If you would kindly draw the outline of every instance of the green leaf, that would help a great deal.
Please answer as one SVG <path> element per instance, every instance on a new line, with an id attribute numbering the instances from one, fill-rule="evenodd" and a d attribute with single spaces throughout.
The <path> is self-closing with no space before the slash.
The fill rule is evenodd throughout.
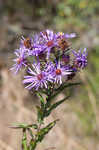
<path id="1" fill-rule="evenodd" d="M 68 87 L 79 85 L 82 83 L 80 82 L 76 82 L 78 83 L 73 83 L 63 84 L 59 87 L 55 89 L 55 91 L 59 91 L 63 90 Z"/>
<path id="2" fill-rule="evenodd" d="M 70 97 L 71 96 L 68 96 L 63 99 L 53 104 L 49 109 L 46 114 L 46 116 L 49 116 L 53 109 L 57 108 L 57 107 Z"/>
<path id="3" fill-rule="evenodd" d="M 80 85 L 82 83 L 79 82 L 77 83 L 71 83 L 60 85 L 60 88 L 59 86 L 56 90 L 55 88 L 55 93 L 50 97 L 50 101 L 51 100 L 54 98 L 66 88 L 73 86 Z"/>
<path id="4" fill-rule="evenodd" d="M 18 129 L 23 129 L 32 128 L 37 129 L 38 128 L 37 124 L 31 124 L 27 125 L 29 124 L 19 123 L 14 123 L 13 127 L 12 125 L 11 128 Z"/>
<path id="5" fill-rule="evenodd" d="M 40 130 L 37 135 L 37 142 L 41 142 L 45 136 L 45 135 L 49 133 L 49 132 L 55 125 L 58 120 L 56 120 L 50 123 L 45 127 Z"/>

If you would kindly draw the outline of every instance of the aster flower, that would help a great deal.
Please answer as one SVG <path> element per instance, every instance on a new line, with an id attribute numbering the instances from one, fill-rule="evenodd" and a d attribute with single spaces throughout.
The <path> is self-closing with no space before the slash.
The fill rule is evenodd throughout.
<path id="1" fill-rule="evenodd" d="M 58 84 L 62 84 L 63 79 L 66 79 L 67 75 L 71 74 L 71 70 L 65 66 L 61 65 L 61 63 L 59 60 L 57 63 L 56 61 L 56 64 L 55 68 L 53 72 L 53 76 L 54 80 L 57 84 L 60 83 Z"/>
<path id="2" fill-rule="evenodd" d="M 15 71 L 14 73 L 16 74 L 19 70 L 22 70 L 20 69 L 24 66 L 26 66 L 26 60 L 25 49 L 20 48 L 20 49 L 15 50 L 15 52 L 14 52 L 17 57 L 18 58 L 13 59 L 13 60 L 15 63 L 10 70 Z"/>
<path id="3" fill-rule="evenodd" d="M 87 65 L 87 56 L 86 49 L 85 47 L 82 53 L 80 49 L 78 52 L 74 51 L 73 52 L 75 58 L 74 59 L 74 66 L 78 68 L 84 69 Z"/>
<path id="4" fill-rule="evenodd" d="M 47 31 L 40 32 L 41 36 L 43 39 L 44 44 L 44 48 L 47 53 L 47 59 L 49 59 L 50 53 L 52 48 L 56 46 L 57 46 L 56 35 L 55 33 L 54 35 L 54 32 L 50 30 L 45 30 Z"/>
<path id="5" fill-rule="evenodd" d="M 45 49 L 43 42 L 43 38 L 42 40 L 39 34 L 37 34 L 33 36 L 32 43 L 32 47 L 33 48 L 29 49 L 28 54 L 29 56 L 33 55 L 31 56 L 38 56 L 44 53 L 44 47 Z"/>
<path id="6" fill-rule="evenodd" d="M 17 57 L 18 58 L 14 59 L 15 64 L 12 66 L 11 70 L 13 70 L 16 74 L 23 66 L 27 66 L 27 71 L 29 75 L 25 76 L 23 81 L 25 84 L 29 84 L 27 86 L 27 88 L 31 89 L 33 88 L 37 90 L 40 88 L 47 88 L 50 82 L 54 84 L 57 83 L 62 84 L 62 83 L 64 80 L 65 79 L 71 78 L 71 76 L 75 75 L 78 70 L 78 68 L 81 68 L 82 69 L 86 67 L 87 63 L 87 60 L 86 47 L 82 53 L 80 49 L 78 52 L 74 51 L 73 50 L 74 57 L 73 61 L 73 65 L 71 66 L 70 62 L 71 58 L 71 55 L 67 53 L 70 48 L 70 45 L 68 39 L 70 39 L 76 37 L 76 34 L 74 33 L 69 34 L 61 32 L 55 33 L 51 30 L 46 29 L 48 30 L 43 31 L 38 34 L 34 34 L 33 37 L 30 37 L 26 38 L 22 37 L 20 45 L 20 48 L 15 51 L 15 53 Z M 37 63 L 33 63 L 32 65 L 32 60 L 35 59 Z M 54 54 L 52 54 L 50 58 L 50 55 L 52 53 Z M 30 57 L 32 56 L 37 56 L 35 57 Z M 54 61 L 57 60 L 57 62 Z"/>
<path id="7" fill-rule="evenodd" d="M 32 63 L 32 69 L 30 68 L 28 69 L 28 73 L 31 75 L 25 76 L 24 75 L 24 79 L 23 83 L 25 84 L 29 84 L 25 87 L 29 89 L 35 88 L 33 89 L 38 90 L 40 88 L 47 88 L 48 86 L 48 82 L 51 82 L 53 80 L 49 78 L 52 76 L 49 76 L 49 72 L 48 71 L 50 70 L 44 71 L 46 70 L 41 71 L 40 67 L 40 63 L 36 64 L 35 62 L 33 65 Z"/>

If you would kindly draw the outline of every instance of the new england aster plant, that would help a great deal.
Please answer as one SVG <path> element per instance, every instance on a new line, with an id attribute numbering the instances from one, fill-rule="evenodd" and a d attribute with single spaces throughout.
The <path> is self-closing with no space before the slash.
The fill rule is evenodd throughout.
<path id="1" fill-rule="evenodd" d="M 25 73 L 23 81 L 23 83 L 28 90 L 32 90 L 36 93 L 40 100 L 40 106 L 37 106 L 37 123 L 33 124 L 23 124 L 21 123 L 16 126 L 13 126 L 13 128 L 22 128 L 23 132 L 22 145 L 22 149 L 25 150 L 35 150 L 38 143 L 42 141 L 47 133 L 54 127 L 57 121 L 58 120 L 55 120 L 51 122 L 46 126 L 44 126 L 44 119 L 50 115 L 52 111 L 66 100 L 67 100 L 69 96 L 68 96 L 61 100 L 53 103 L 53 99 L 61 92 L 66 88 L 70 86 L 76 85 L 79 83 L 73 83 L 71 82 L 72 80 L 80 70 L 85 68 L 87 65 L 87 55 L 86 48 L 83 49 L 85 50 L 77 50 L 79 51 L 72 50 L 70 42 L 71 39 L 76 37 L 76 33 L 67 34 L 61 32 L 55 33 L 50 30 L 46 30 L 27 38 L 22 37 L 21 39 L 19 48 L 15 50 L 14 54 L 15 52 L 16 57 L 13 61 L 15 62 L 11 69 L 16 75 L 20 70 L 24 68 L 25 69 Z M 29 133 L 31 138 L 29 143 L 27 145 L 27 132 Z M 35 130 L 35 134 L 34 135 L 33 129 Z M 45 99 L 44 97 L 45 94 Z"/>

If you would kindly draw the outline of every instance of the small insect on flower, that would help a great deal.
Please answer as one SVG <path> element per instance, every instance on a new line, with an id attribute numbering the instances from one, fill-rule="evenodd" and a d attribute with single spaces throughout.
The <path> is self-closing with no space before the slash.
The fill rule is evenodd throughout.
<path id="1" fill-rule="evenodd" d="M 31 42 L 30 38 L 26 38 L 24 41 L 24 46 L 27 48 L 31 48 Z"/>
<path id="2" fill-rule="evenodd" d="M 63 50 L 67 49 L 70 45 L 68 41 L 64 38 L 60 39 L 59 38 L 58 43 L 59 47 Z"/>
<path id="3" fill-rule="evenodd" d="M 33 38 L 26 37 L 28 38 L 24 38 L 22 35 L 21 40 L 20 47 L 23 48 L 28 49 L 26 50 L 30 49 L 28 50 L 32 49 L 32 44 L 33 46 L 32 39 Z"/>
<path id="4" fill-rule="evenodd" d="M 74 34 L 65 34 L 62 32 L 58 32 L 57 35 L 58 47 L 62 50 L 64 51 L 65 50 L 69 48 L 70 46 L 70 42 L 67 40 L 70 38 L 74 38 Z"/>

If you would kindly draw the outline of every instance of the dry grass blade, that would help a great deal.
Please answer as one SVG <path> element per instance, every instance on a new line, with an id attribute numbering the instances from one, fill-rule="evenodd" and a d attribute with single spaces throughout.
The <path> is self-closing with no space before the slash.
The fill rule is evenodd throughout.
<path id="1" fill-rule="evenodd" d="M 53 150 L 57 148 L 54 147 L 50 147 L 46 149 L 44 150 Z"/>

